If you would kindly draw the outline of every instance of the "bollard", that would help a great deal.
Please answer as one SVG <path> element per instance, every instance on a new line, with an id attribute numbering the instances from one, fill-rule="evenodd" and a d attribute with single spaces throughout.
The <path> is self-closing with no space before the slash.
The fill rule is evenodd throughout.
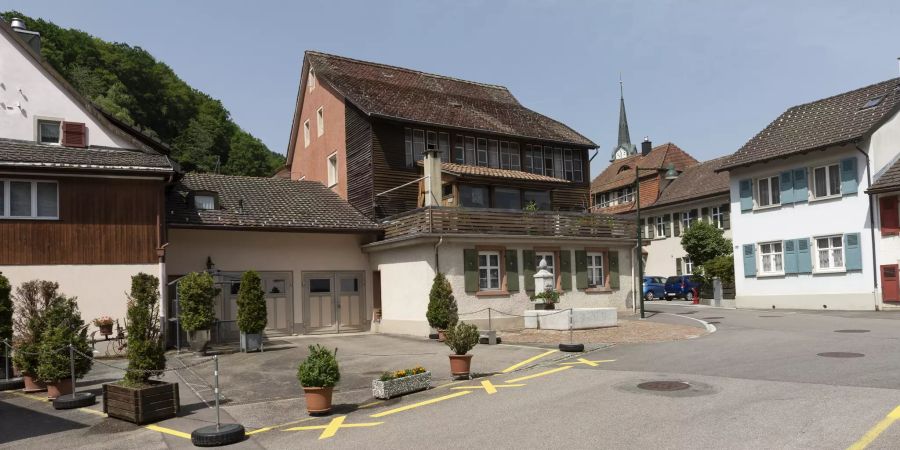
<path id="1" fill-rule="evenodd" d="M 77 393 L 76 382 L 74 356 L 74 346 L 70 343 L 68 346 L 70 358 L 70 369 L 72 388 L 72 394 L 61 395 L 53 400 L 52 404 L 54 408 L 58 410 L 80 408 L 92 405 L 96 403 L 96 396 L 89 392 Z"/>
<path id="2" fill-rule="evenodd" d="M 568 344 L 560 343 L 558 347 L 560 351 L 567 352 L 584 352 L 584 345 L 579 343 L 578 345 L 573 342 L 573 331 L 574 325 L 573 308 L 569 308 L 569 326 L 570 336 Z"/>
<path id="3" fill-rule="evenodd" d="M 4 360 L 5 364 L 5 378 L 8 382 L 9 378 L 10 367 L 9 360 L 9 351 L 8 340 L 4 339 L 3 343 L 4 343 L 5 356 Z"/>
<path id="4" fill-rule="evenodd" d="M 74 365 L 74 349 L 72 344 L 70 342 L 69 346 L 70 360 L 70 368 L 72 388 L 72 397 L 75 397 L 77 392 L 76 385 L 76 381 Z"/>
<path id="5" fill-rule="evenodd" d="M 489 331 L 493 331 L 492 324 L 491 313 L 491 309 L 489 306 L 488 311 L 488 317 L 489 327 Z"/>
<path id="6" fill-rule="evenodd" d="M 191 440 L 194 445 L 202 447 L 219 446 L 233 444 L 244 440 L 246 435 L 244 426 L 237 424 L 221 424 L 220 420 L 219 397 L 219 368 L 218 355 L 214 355 L 214 384 L 215 402 L 216 424 L 199 428 L 193 431 L 191 435 Z"/>
<path id="7" fill-rule="evenodd" d="M 216 426 L 217 432 L 220 428 L 220 421 L 219 398 L 219 372 L 218 355 L 214 355 L 214 363 L 215 397 L 216 421 Z"/>

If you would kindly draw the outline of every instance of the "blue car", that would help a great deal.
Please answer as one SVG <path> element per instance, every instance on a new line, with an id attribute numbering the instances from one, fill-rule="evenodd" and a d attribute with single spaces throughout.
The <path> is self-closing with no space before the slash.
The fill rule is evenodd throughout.
<path id="1" fill-rule="evenodd" d="M 695 288 L 698 292 L 701 287 L 702 283 L 699 277 L 697 277 L 690 275 L 681 275 L 679 276 L 670 276 L 665 281 L 665 291 L 666 299 L 670 300 L 673 298 L 682 298 L 689 301 L 693 301 Z"/>
<path id="2" fill-rule="evenodd" d="M 648 301 L 665 298 L 666 294 L 665 287 L 665 278 L 658 276 L 643 276 L 643 295 L 645 300 Z"/>

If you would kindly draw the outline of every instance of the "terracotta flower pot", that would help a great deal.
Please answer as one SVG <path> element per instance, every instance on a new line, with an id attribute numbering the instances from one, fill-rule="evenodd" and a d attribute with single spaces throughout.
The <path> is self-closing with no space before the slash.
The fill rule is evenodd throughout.
<path id="1" fill-rule="evenodd" d="M 101 335 L 108 336 L 112 334 L 113 325 L 111 324 L 105 324 L 99 326 L 99 331 Z"/>
<path id="2" fill-rule="evenodd" d="M 331 411 L 332 401 L 333 387 L 303 387 L 305 395 L 307 409 L 310 414 L 323 414 Z"/>
<path id="3" fill-rule="evenodd" d="M 471 360 L 474 355 L 468 354 L 464 355 L 449 355 L 451 371 L 451 373 L 454 377 L 463 376 L 467 376 L 470 374 Z"/>
<path id="4" fill-rule="evenodd" d="M 22 376 L 25 384 L 24 391 L 26 393 L 33 393 L 47 391 L 47 385 L 34 377 L 26 374 Z"/>
<path id="5" fill-rule="evenodd" d="M 48 399 L 52 400 L 62 395 L 68 395 L 73 393 L 73 389 L 72 378 L 51 382 L 47 383 L 47 393 Z"/>
<path id="6" fill-rule="evenodd" d="M 446 339 L 446 335 L 444 330 L 438 330 L 438 341 L 440 342 L 444 342 Z"/>

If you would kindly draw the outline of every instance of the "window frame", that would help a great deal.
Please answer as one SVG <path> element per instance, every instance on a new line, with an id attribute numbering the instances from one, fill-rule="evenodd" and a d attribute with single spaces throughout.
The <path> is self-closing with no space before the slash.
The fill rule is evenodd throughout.
<path id="1" fill-rule="evenodd" d="M 812 245 L 814 250 L 813 267 L 815 273 L 839 273 L 846 272 L 846 243 L 843 234 L 832 234 L 828 235 L 812 236 Z M 829 246 L 827 246 L 829 263 L 833 265 L 834 259 L 834 250 L 839 249 L 841 253 L 841 266 L 830 265 L 829 267 L 821 267 L 819 254 L 822 249 L 819 245 L 819 239 L 827 239 Z M 836 247 L 832 246 L 834 238 L 840 239 L 840 247 Z"/>
<path id="2" fill-rule="evenodd" d="M 338 165 L 338 158 L 337 152 L 333 152 L 327 157 L 326 161 L 327 179 L 328 183 L 327 187 L 331 188 L 338 184 L 339 180 Z"/>
<path id="3" fill-rule="evenodd" d="M 693 271 L 694 265 L 692 261 L 689 256 L 685 256 L 681 258 L 682 264 L 682 275 L 693 275 Z M 783 260 L 782 263 L 783 266 Z"/>
<path id="4" fill-rule="evenodd" d="M 308 148 L 310 144 L 311 140 L 310 131 L 310 122 L 308 118 L 304 123 L 303 126 L 304 148 Z"/>
<path id="5" fill-rule="evenodd" d="M 39 144 L 47 145 L 62 146 L 63 140 L 63 126 L 64 120 L 60 118 L 42 117 L 35 117 L 35 141 Z M 57 123 L 57 133 L 58 138 L 56 142 L 42 142 L 42 131 L 41 127 L 42 123 Z"/>
<path id="6" fill-rule="evenodd" d="M 506 262 L 505 260 L 506 248 L 498 246 L 476 246 L 478 271 L 478 291 L 474 294 L 477 296 L 509 296 L 507 285 L 507 276 L 505 268 Z M 494 267 L 490 265 L 490 255 L 497 255 L 498 283 L 497 289 L 490 286 L 490 274 L 489 270 Z M 486 289 L 481 287 L 481 271 L 484 267 L 488 272 L 488 288 Z M 482 266 L 481 261 L 482 254 L 488 255 L 487 262 L 488 266 Z"/>
<path id="7" fill-rule="evenodd" d="M 0 220 L 59 220 L 60 210 L 60 203 L 59 182 L 55 180 L 6 178 L 0 180 L 3 187 L 2 209 L 0 209 Z M 11 202 L 11 190 L 10 185 L 14 182 L 30 183 L 29 201 L 30 216 L 12 216 L 11 211 L 12 207 Z M 38 216 L 38 199 L 37 184 L 51 184 L 55 186 L 55 195 L 56 201 L 55 210 L 55 214 L 51 216 Z"/>
<path id="8" fill-rule="evenodd" d="M 217 209 L 218 202 L 216 194 L 211 192 L 205 191 L 201 191 L 192 193 L 193 197 L 194 209 L 199 210 L 213 210 Z M 207 197 L 211 199 L 212 204 L 212 208 L 201 208 L 198 204 L 197 199 L 202 197 Z"/>
<path id="9" fill-rule="evenodd" d="M 784 267 L 784 241 L 768 241 L 757 243 L 757 257 L 758 261 L 757 272 L 757 277 L 777 276 L 781 276 L 785 274 Z M 765 256 L 772 256 L 772 265 L 773 270 L 776 266 L 775 255 L 781 255 L 781 270 L 764 271 L 765 266 L 764 261 Z M 776 244 L 780 246 L 782 249 L 778 252 L 763 252 L 763 247 L 767 245 L 772 245 L 773 250 Z"/>
<path id="10" fill-rule="evenodd" d="M 313 68 L 310 68 L 308 74 L 307 84 L 307 88 L 308 92 L 311 92 L 315 90 L 317 82 L 315 72 Z"/>
<path id="11" fill-rule="evenodd" d="M 815 166 L 809 170 L 810 176 L 809 190 L 811 194 L 810 201 L 824 200 L 842 197 L 841 168 L 839 162 Z M 817 195 L 816 180 L 816 170 L 824 168 L 825 174 L 825 185 L 826 195 L 821 196 Z M 837 170 L 836 174 L 837 178 L 837 193 L 831 192 L 831 173 L 829 169 L 836 166 Z"/>
<path id="12" fill-rule="evenodd" d="M 724 229 L 724 212 L 722 206 L 710 206 L 710 223 L 718 229 Z"/>
<path id="13" fill-rule="evenodd" d="M 664 217 L 661 215 L 655 217 L 655 239 L 666 239 L 665 226 L 665 222 Z"/>
<path id="14" fill-rule="evenodd" d="M 586 249 L 588 290 L 605 290 L 609 289 L 608 254 L 607 250 L 593 249 Z M 591 285 L 591 279 L 593 272 L 598 268 L 594 263 L 593 258 L 598 256 L 600 257 L 600 264 L 599 268 L 603 283 L 599 284 Z"/>
<path id="15" fill-rule="evenodd" d="M 753 195 L 754 199 L 754 209 L 761 209 L 776 208 L 781 206 L 780 189 L 780 175 L 771 175 L 754 179 Z M 768 192 L 768 203 L 766 205 L 762 205 L 760 201 L 761 197 L 760 190 L 760 182 L 766 181 Z M 777 185 L 779 189 L 773 189 L 773 180 Z M 778 202 L 773 201 L 777 196 Z"/>

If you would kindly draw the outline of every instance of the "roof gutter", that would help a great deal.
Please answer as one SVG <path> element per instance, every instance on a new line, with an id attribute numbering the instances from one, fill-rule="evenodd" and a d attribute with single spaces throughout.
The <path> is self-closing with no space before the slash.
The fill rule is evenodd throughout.
<path id="1" fill-rule="evenodd" d="M 873 193 L 868 193 L 869 205 L 869 214 L 871 241 L 872 261 L 873 265 L 872 269 L 873 277 L 873 299 L 875 304 L 874 307 L 876 311 L 879 310 L 878 299 L 877 301 L 878 278 L 875 232 L 874 209 L 874 204 Z M 872 179 L 870 161 L 869 155 L 858 146 L 859 139 L 854 144 L 854 148 L 862 154 L 866 161 L 866 169 L 868 186 L 872 186 Z"/>

